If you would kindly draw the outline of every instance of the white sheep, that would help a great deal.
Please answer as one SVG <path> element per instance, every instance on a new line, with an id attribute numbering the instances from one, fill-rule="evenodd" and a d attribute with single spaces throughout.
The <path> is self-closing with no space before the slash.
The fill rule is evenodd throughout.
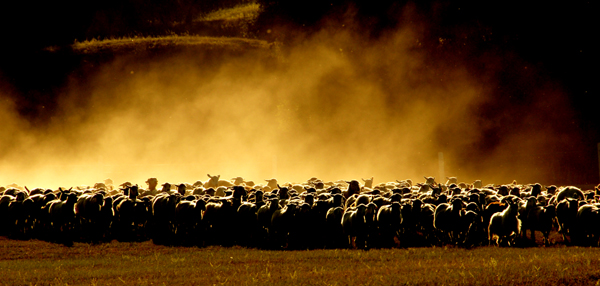
<path id="1" fill-rule="evenodd" d="M 446 185 L 449 186 L 451 184 L 457 184 L 458 182 L 456 177 L 446 177 L 447 181 L 446 180 Z"/>
<path id="2" fill-rule="evenodd" d="M 373 188 L 373 181 L 374 177 L 369 178 L 371 179 L 367 179 L 365 180 L 364 178 L 360 178 L 364 181 L 364 187 L 369 188 Z"/>
<path id="3" fill-rule="evenodd" d="M 272 179 L 268 179 L 264 180 L 267 182 L 267 187 L 271 188 L 269 189 L 272 190 L 277 189 L 278 187 L 278 183 L 277 179 L 273 178 Z"/>
<path id="4" fill-rule="evenodd" d="M 206 175 L 210 178 L 209 179 L 208 181 L 204 183 L 203 187 L 207 189 L 208 188 L 217 188 L 219 185 L 219 181 L 220 175 L 214 176 L 212 176 L 209 174 Z"/>

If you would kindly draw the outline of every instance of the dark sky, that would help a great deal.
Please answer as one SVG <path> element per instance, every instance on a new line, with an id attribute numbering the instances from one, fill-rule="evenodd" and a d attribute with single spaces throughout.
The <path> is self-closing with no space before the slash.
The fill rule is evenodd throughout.
<path id="1" fill-rule="evenodd" d="M 524 4 L 520 1 L 418 1 L 417 7 L 420 13 L 432 23 L 431 37 L 456 37 L 463 31 L 468 31 L 470 37 L 486 35 L 494 43 L 483 48 L 492 49 L 511 50 L 530 63 L 540 66 L 547 75 L 562 83 L 572 95 L 573 104 L 581 109 L 581 119 L 590 128 L 598 128 L 598 123 L 590 113 L 594 110 L 590 100 L 597 95 L 597 87 L 592 84 L 593 67 L 596 63 L 592 58 L 592 40 L 597 34 L 594 27 L 598 27 L 597 6 L 593 1 L 578 1 L 560 3 Z M 125 1 L 4 1 L 1 8 L 1 29 L 3 36 L 2 50 L 10 52 L 4 54 L 0 68 L 10 69 L 15 67 L 7 65 L 7 61 L 19 61 L 28 62 L 26 58 L 18 59 L 20 52 L 31 52 L 50 45 L 63 45 L 72 43 L 75 38 L 81 39 L 91 36 L 86 34 L 97 12 L 115 9 L 127 9 L 127 5 L 118 4 Z M 366 1 L 356 0 L 355 3 L 368 23 L 375 27 L 396 24 L 395 14 L 389 11 L 399 10 L 406 5 L 408 1 Z M 284 15 L 298 22 L 312 24 L 314 20 L 327 13 L 324 9 L 314 9 L 321 1 L 285 1 L 291 3 L 298 2 L 297 7 L 303 8 Z M 349 1 L 332 1 L 340 7 Z M 128 14 L 124 12 L 124 16 L 137 14 L 133 12 Z"/>
<path id="2" fill-rule="evenodd" d="M 428 23 L 428 32 L 425 40 L 433 49 L 440 38 L 447 44 L 438 56 L 443 57 L 445 53 L 462 55 L 461 62 L 468 62 L 472 72 L 485 72 L 490 63 L 483 60 L 487 54 L 498 54 L 507 59 L 515 59 L 515 65 L 498 73 L 499 85 L 512 95 L 509 99 L 502 98 L 501 91 L 497 96 L 499 101 L 519 102 L 528 100 L 527 91 L 532 79 L 550 83 L 566 92 L 574 111 L 573 127 L 581 129 L 582 146 L 589 146 L 584 155 L 594 154 L 596 143 L 600 142 L 600 122 L 597 110 L 598 87 L 591 77 L 596 77 L 596 50 L 592 48 L 592 39 L 598 35 L 598 5 L 591 1 L 570 1 L 559 3 L 525 4 L 521 1 L 419 1 L 415 3 L 404 1 L 330 1 L 332 5 L 323 5 L 323 1 L 297 1 L 289 0 L 271 12 L 298 29 L 318 29 L 319 18 L 344 8 L 350 3 L 359 9 L 357 17 L 372 36 L 377 37 L 383 31 L 403 25 L 402 10 L 410 4 L 424 22 Z M 48 56 L 40 50 L 45 47 L 70 45 L 75 39 L 82 40 L 89 37 L 90 26 L 99 11 L 111 11 L 125 16 L 124 23 L 138 23 L 144 12 L 131 10 L 131 1 L 4 1 L 0 6 L 0 30 L 3 36 L 0 63 L 0 83 L 8 81 L 4 91 L 26 106 L 32 102 L 44 102 L 51 107 L 55 97 L 53 90 L 60 88 L 70 71 L 79 64 L 75 58 Z M 523 65 L 530 65 L 537 75 L 521 79 Z M 24 107 L 19 111 L 35 120 L 39 112 Z M 597 157 L 584 161 L 593 165 L 591 173 L 598 175 Z M 493 144 L 495 134 L 490 134 L 489 144 Z M 494 107 L 490 106 L 484 112 L 493 112 Z M 168 7 L 169 1 L 159 1 Z"/>

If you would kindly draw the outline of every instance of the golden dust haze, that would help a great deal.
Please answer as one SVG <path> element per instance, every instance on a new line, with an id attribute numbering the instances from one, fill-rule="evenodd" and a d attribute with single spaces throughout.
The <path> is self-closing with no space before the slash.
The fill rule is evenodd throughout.
<path id="1" fill-rule="evenodd" d="M 440 177 L 438 154 L 443 151 L 445 175 L 468 182 L 481 178 L 484 183 L 507 183 L 515 179 L 526 181 L 551 180 L 536 154 L 545 154 L 557 145 L 547 146 L 557 131 L 546 126 L 539 114 L 565 104 L 561 92 L 549 88 L 531 93 L 537 103 L 527 104 L 527 108 L 503 107 L 495 111 L 505 113 L 504 117 L 519 116 L 524 121 L 502 136 L 485 156 L 469 150 L 485 139 L 484 131 L 499 122 L 481 117 L 480 107 L 493 105 L 489 93 L 494 90 L 493 81 L 471 73 L 461 62 L 443 61 L 432 63 L 428 50 L 419 48 L 419 30 L 408 27 L 386 34 L 376 40 L 369 40 L 348 28 L 328 28 L 278 48 L 275 44 L 269 51 L 255 50 L 235 55 L 212 58 L 213 54 L 190 50 L 141 59 L 134 54 L 120 56 L 106 65 L 95 67 L 89 78 L 72 78 L 59 97 L 59 108 L 44 128 L 38 128 L 17 115 L 14 104 L 8 100 L 0 101 L 0 120 L 4 123 L 0 133 L 0 185 L 15 183 L 32 187 L 53 187 L 69 185 L 91 185 L 110 177 L 117 183 L 128 181 L 142 185 L 147 178 L 156 177 L 162 182 L 191 182 L 208 179 L 206 173 L 228 179 L 238 176 L 260 183 L 273 176 L 280 181 L 302 182 L 314 176 L 329 181 L 374 177 L 376 183 L 410 178 L 421 182 L 424 176 Z"/>

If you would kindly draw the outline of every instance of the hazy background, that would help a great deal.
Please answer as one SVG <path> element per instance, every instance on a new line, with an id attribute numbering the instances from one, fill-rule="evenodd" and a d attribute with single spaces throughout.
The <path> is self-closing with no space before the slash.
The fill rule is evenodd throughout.
<path id="1" fill-rule="evenodd" d="M 595 92 L 584 78 L 564 74 L 584 75 L 586 71 L 563 71 L 559 67 L 586 67 L 587 61 L 568 61 L 587 48 L 587 42 L 576 42 L 581 50 L 561 45 L 535 50 L 527 37 L 534 34 L 565 36 L 567 32 L 551 31 L 555 18 L 538 15 L 538 22 L 523 22 L 528 15 L 522 11 L 511 14 L 523 30 L 485 14 L 495 7 L 463 6 L 441 2 L 418 5 L 407 2 L 383 1 L 378 8 L 359 1 L 341 1 L 329 10 L 319 5 L 313 13 L 299 14 L 293 2 L 271 4 L 258 22 L 253 37 L 275 41 L 271 49 L 232 53 L 188 49 L 150 53 L 79 57 L 48 55 L 33 48 L 29 52 L 5 51 L 17 56 L 0 69 L 0 186 L 14 182 L 30 186 L 89 185 L 110 177 L 117 183 L 128 181 L 141 184 L 149 177 L 158 177 L 160 183 L 205 180 L 207 172 L 225 179 L 239 176 L 260 182 L 273 176 L 281 181 L 304 181 L 315 176 L 325 180 L 375 178 L 375 183 L 400 179 L 424 180 L 423 176 L 440 176 L 439 157 L 443 153 L 445 176 L 457 176 L 459 181 L 503 184 L 515 179 L 522 183 L 565 184 L 598 184 L 597 120 L 590 116 L 588 102 Z M 99 12 L 86 6 L 89 17 L 80 16 L 81 32 L 73 32 L 72 38 L 84 37 L 91 31 L 108 31 L 98 23 Z M 38 42 L 28 39 L 40 46 L 59 44 L 50 40 Z M 552 62 L 549 54 L 561 51 Z"/>

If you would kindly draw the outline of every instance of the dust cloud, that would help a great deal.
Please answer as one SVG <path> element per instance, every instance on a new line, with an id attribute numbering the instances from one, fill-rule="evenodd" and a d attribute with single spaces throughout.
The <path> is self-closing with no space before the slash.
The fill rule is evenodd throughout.
<path id="1" fill-rule="evenodd" d="M 419 182 L 426 176 L 439 177 L 439 153 L 443 153 L 445 174 L 466 182 L 481 178 L 484 183 L 507 183 L 515 179 L 527 182 L 553 183 L 548 168 L 539 157 L 551 154 L 569 140 L 567 135 L 555 137 L 564 130 L 552 124 L 569 116 L 568 112 L 549 114 L 558 106 L 566 106 L 560 89 L 534 84 L 526 89 L 530 98 L 518 103 L 498 95 L 498 69 L 477 75 L 464 61 L 441 58 L 422 46 L 422 28 L 416 24 L 387 32 L 375 40 L 364 36 L 353 27 L 333 23 L 318 32 L 267 51 L 249 51 L 242 55 L 214 58 L 200 51 L 176 53 L 147 58 L 127 54 L 95 69 L 88 78 L 73 77 L 58 98 L 58 108 L 51 119 L 42 127 L 32 126 L 15 112 L 15 106 L 9 101 L 0 101 L 0 118 L 5 126 L 0 131 L 0 181 L 4 185 L 14 182 L 31 187 L 51 187 L 94 184 L 110 177 L 117 183 L 128 181 L 142 185 L 148 177 L 157 177 L 160 182 L 191 182 L 208 179 L 206 174 L 218 175 L 224 180 L 239 176 L 260 183 L 273 176 L 280 181 L 302 182 L 314 176 L 328 181 L 374 177 L 375 183 L 409 178 Z M 527 77 L 520 84 L 526 86 Z"/>

